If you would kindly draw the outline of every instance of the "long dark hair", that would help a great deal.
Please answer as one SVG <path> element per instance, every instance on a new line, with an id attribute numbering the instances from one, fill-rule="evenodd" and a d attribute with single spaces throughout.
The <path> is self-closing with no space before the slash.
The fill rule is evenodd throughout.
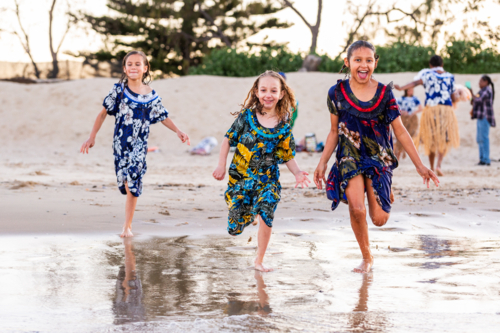
<path id="1" fill-rule="evenodd" d="M 488 75 L 484 75 L 480 78 L 488 82 L 488 86 L 489 84 L 492 88 L 492 100 L 494 100 L 495 94 L 495 92 L 494 85 L 491 79 Z"/>
<path id="2" fill-rule="evenodd" d="M 379 60 L 379 56 L 376 52 L 376 50 L 374 46 L 370 42 L 361 40 L 358 40 L 350 45 L 347 51 L 347 57 L 348 61 L 352 56 L 352 53 L 358 49 L 365 47 L 373 51 L 375 60 Z M 348 66 L 345 65 L 345 62 L 339 72 L 340 75 L 347 67 L 347 69 L 346 73 L 349 73 L 350 70 Z"/>

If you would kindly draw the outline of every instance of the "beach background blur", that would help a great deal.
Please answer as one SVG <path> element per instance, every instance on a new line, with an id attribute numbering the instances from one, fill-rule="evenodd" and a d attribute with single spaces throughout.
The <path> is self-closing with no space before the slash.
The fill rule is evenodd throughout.
<path id="1" fill-rule="evenodd" d="M 148 154 L 148 168 L 133 225 L 136 236 L 130 241 L 119 240 L 125 198 L 117 191 L 112 152 L 113 119 L 106 120 L 89 155 L 78 154 L 107 93 L 118 78 L 120 55 L 139 44 L 151 58 L 155 78 L 151 86 L 158 92 L 176 124 L 191 136 L 192 145 L 211 135 L 221 141 L 256 77 L 262 69 L 284 70 L 300 103 L 299 116 L 293 131 L 297 140 L 312 132 L 323 141 L 329 130 L 329 115 L 326 105 L 327 90 L 345 75 L 337 74 L 349 38 L 370 38 L 383 54 L 375 78 L 383 83 L 408 84 L 435 51 L 445 59 L 445 69 L 455 74 L 456 83 L 470 82 L 476 93 L 481 74 L 489 74 L 496 85 L 499 81 L 498 28 L 492 17 L 500 13 L 500 4 L 495 1 L 347 2 L 295 0 L 292 8 L 282 1 L 238 2 L 236 9 L 225 11 L 212 7 L 225 1 L 152 1 L 150 9 L 174 10 L 176 17 L 148 19 L 130 12 L 124 18 L 111 8 L 141 1 L 5 1 L 0 4 L 0 137 L 0 284 L 8 287 L 0 290 L 0 330 L 53 332 L 126 331 L 239 331 L 444 332 L 494 332 L 500 321 L 498 278 L 500 265 L 500 161 L 488 167 L 477 166 L 476 123 L 469 118 L 470 104 L 459 102 L 456 112 L 460 129 L 460 148 L 452 150 L 444 161 L 440 187 L 426 190 L 408 157 L 401 161 L 393 180 L 396 201 L 388 224 L 383 228 L 369 227 L 376 260 L 373 273 L 365 276 L 349 273 L 359 260 L 358 248 L 350 227 L 346 204 L 332 213 L 324 192 L 315 188 L 295 189 L 293 175 L 282 169 L 283 196 L 276 215 L 268 263 L 281 269 L 269 274 L 256 274 L 249 269 L 256 244 L 256 228 L 248 228 L 240 238 L 226 235 L 227 208 L 222 197 L 227 181 L 216 182 L 211 175 L 217 163 L 218 147 L 208 156 L 190 155 L 189 149 L 160 124 L 152 127 L 148 145 L 159 149 Z M 163 32 L 164 48 L 138 43 L 149 34 L 122 36 L 112 29 L 119 17 L 122 30 L 139 17 L 151 33 Z M 183 55 L 178 23 L 183 21 L 183 7 L 197 13 L 197 28 L 192 31 L 199 43 Z M 300 152 L 296 157 L 301 168 L 312 175 L 321 154 Z M 53 3 L 53 52 L 70 26 L 57 55 L 57 76 L 49 44 L 49 11 Z M 231 34 L 231 27 L 240 21 L 250 26 L 253 21 L 265 26 L 253 33 Z M 492 127 L 490 134 L 491 158 L 500 159 L 500 132 Z M 319 67 L 301 69 L 308 53 L 320 57 Z M 320 2 L 322 6 L 316 47 L 312 49 L 314 31 Z M 256 15 L 249 19 L 236 17 L 237 8 Z M 113 22 L 105 32 L 94 22 Z M 422 102 L 426 99 L 421 86 L 414 93 Z M 218 18 L 212 24 L 201 11 Z M 28 35 L 30 58 L 25 49 Z M 413 13 L 415 20 L 403 13 Z"/>

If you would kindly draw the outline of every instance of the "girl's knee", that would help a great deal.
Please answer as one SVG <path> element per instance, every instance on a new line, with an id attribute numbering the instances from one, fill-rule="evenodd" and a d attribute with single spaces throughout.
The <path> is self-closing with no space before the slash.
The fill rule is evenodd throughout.
<path id="1" fill-rule="evenodd" d="M 382 213 L 376 214 L 372 216 L 371 217 L 372 221 L 375 226 L 380 227 L 384 226 L 387 222 L 389 218 L 390 215 L 388 213 L 384 212 Z"/>
<path id="2" fill-rule="evenodd" d="M 366 208 L 363 206 L 365 205 L 353 205 L 349 207 L 350 216 L 357 222 L 360 222 L 366 219 Z"/>

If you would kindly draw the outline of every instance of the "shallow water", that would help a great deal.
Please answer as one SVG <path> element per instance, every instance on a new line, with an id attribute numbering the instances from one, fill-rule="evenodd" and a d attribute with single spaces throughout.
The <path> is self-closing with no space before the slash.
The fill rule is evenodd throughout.
<path id="1" fill-rule="evenodd" d="M 166 238 L 137 237 L 126 240 L 79 235 L 71 236 L 22 236 L 0 237 L 0 330 L 54 332 L 187 332 L 241 332 L 301 331 L 308 332 L 463 332 L 467 331 L 494 332 L 500 323 L 500 289 L 498 282 L 500 267 L 500 241 L 463 238 L 445 238 L 428 235 L 404 235 L 396 231 L 387 230 L 378 234 L 377 241 L 373 246 L 376 262 L 372 273 L 364 275 L 349 272 L 359 262 L 359 250 L 352 234 L 326 231 L 320 234 L 288 233 L 274 234 L 266 263 L 278 270 L 263 274 L 250 269 L 255 249 L 255 241 L 248 243 L 248 237 Z"/>

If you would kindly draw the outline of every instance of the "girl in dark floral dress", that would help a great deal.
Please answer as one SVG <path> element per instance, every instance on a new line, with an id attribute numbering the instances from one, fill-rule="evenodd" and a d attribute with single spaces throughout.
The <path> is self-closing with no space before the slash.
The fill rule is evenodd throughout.
<path id="1" fill-rule="evenodd" d="M 146 172 L 147 168 L 146 162 L 147 146 L 150 125 L 160 122 L 168 128 L 176 133 L 180 140 L 189 144 L 189 137 L 177 128 L 173 121 L 168 117 L 168 113 L 162 104 L 161 99 L 155 91 L 148 86 L 150 79 L 150 66 L 146 55 L 140 51 L 130 51 L 123 60 L 123 73 L 120 82 L 115 84 L 103 102 L 103 108 L 97 117 L 90 135 L 89 139 L 84 142 L 81 148 L 81 153 L 87 153 L 95 145 L 95 138 L 107 115 L 115 116 L 115 126 L 113 144 L 114 160 L 118 186 L 121 193 L 127 196 L 125 211 L 125 221 L 121 237 L 132 237 L 131 226 L 138 197 L 142 194 L 142 179 Z"/>
<path id="2" fill-rule="evenodd" d="M 300 170 L 294 158 L 295 154 L 295 144 L 289 122 L 295 101 L 293 93 L 287 85 L 283 77 L 273 71 L 267 71 L 258 77 L 249 93 L 241 111 L 237 113 L 237 118 L 226 134 L 221 147 L 219 163 L 213 174 L 215 179 L 222 180 L 225 175 L 227 155 L 230 147 L 237 147 L 229 169 L 229 179 L 228 188 L 225 194 L 225 199 L 229 208 L 228 223 L 228 232 L 232 235 L 240 235 L 245 227 L 254 222 L 259 222 L 257 257 L 254 262 L 256 271 L 271 271 L 272 269 L 263 266 L 263 260 L 270 238 L 274 213 L 280 200 L 281 186 L 279 180 L 280 173 L 278 165 L 284 163 L 296 178 L 297 185 L 307 186 L 310 181 L 307 177 L 308 173 Z"/>
<path id="3" fill-rule="evenodd" d="M 325 181 L 328 198 L 333 201 L 332 210 L 336 209 L 341 201 L 349 205 L 351 225 L 363 256 L 363 262 L 353 271 L 363 273 L 369 272 L 373 264 L 373 257 L 370 250 L 365 204 L 365 191 L 368 199 L 370 217 L 376 226 L 383 226 L 388 220 L 393 199 L 391 191 L 392 177 L 392 170 L 398 166 L 398 162 L 394 154 L 390 126 L 415 166 L 427 187 L 431 178 L 437 186 L 439 182 L 435 174 L 422 164 L 412 139 L 401 122 L 399 108 L 392 92 L 392 84 L 385 85 L 373 79 L 372 74 L 377 65 L 378 57 L 372 44 L 364 41 L 357 41 L 350 46 L 341 72 L 347 67 L 350 72 L 350 79 L 341 80 L 328 91 L 327 105 L 330 112 L 331 127 L 322 156 L 314 175 L 315 184 L 321 189 Z M 336 147 L 336 160 L 326 181 L 325 177 L 327 164 Z"/>

